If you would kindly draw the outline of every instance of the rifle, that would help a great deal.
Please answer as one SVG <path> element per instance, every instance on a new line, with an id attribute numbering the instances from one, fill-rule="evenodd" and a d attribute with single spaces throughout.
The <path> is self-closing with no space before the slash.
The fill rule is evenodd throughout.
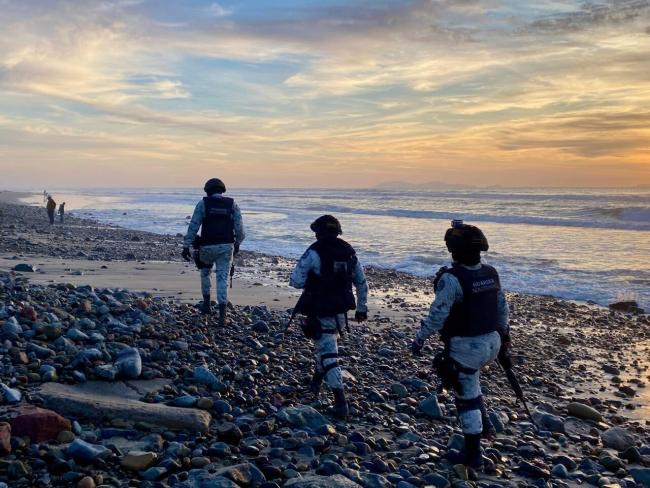
<path id="1" fill-rule="evenodd" d="M 233 276 L 235 272 L 235 269 L 234 260 L 231 264 L 230 272 L 229 277 L 230 275 L 230 287 L 232 290 L 233 286 Z"/>
<path id="2" fill-rule="evenodd" d="M 307 314 L 308 304 L 311 297 L 311 293 L 303 291 L 292 311 L 289 321 L 288 321 L 283 333 L 286 334 L 290 327 L 297 314 Z"/>
<path id="3" fill-rule="evenodd" d="M 502 347 L 498 355 L 498 362 L 505 373 L 509 383 L 516 397 L 517 401 L 521 401 L 526 413 L 535 429 L 540 430 L 533 418 L 526 401 L 522 388 L 514 371 L 512 359 L 507 348 Z"/>

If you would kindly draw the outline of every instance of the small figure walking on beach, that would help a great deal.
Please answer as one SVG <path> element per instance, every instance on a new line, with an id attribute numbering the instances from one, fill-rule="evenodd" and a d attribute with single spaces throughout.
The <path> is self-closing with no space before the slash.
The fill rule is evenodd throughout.
<path id="1" fill-rule="evenodd" d="M 344 419 L 348 414 L 348 407 L 345 394 L 342 372 L 338 362 L 338 337 L 342 332 L 343 325 L 347 326 L 347 313 L 352 310 L 356 310 L 355 319 L 359 323 L 367 320 L 367 307 L 368 287 L 363 269 L 352 246 L 338 237 L 343 232 L 339 221 L 331 215 L 323 215 L 311 224 L 310 228 L 316 235 L 316 242 L 311 245 L 299 260 L 290 277 L 290 286 L 305 290 L 296 308 L 296 312 L 306 315 L 307 319 L 302 327 L 305 337 L 313 340 L 315 348 L 315 367 L 309 390 L 318 395 L 324 379 L 332 391 L 335 403 L 332 414 L 336 417 Z M 356 303 L 352 288 L 353 284 L 356 289 L 357 298 Z"/>
<path id="2" fill-rule="evenodd" d="M 56 203 L 52 197 L 52 196 L 48 195 L 47 200 L 46 208 L 49 219 L 51 225 L 54 224 L 54 219 L 56 207 Z"/>
<path id="3" fill-rule="evenodd" d="M 58 211 L 60 218 L 60 223 L 63 223 L 64 221 L 65 206 L 65 202 L 64 202 L 59 205 Z"/>
<path id="4" fill-rule="evenodd" d="M 481 472 L 483 465 L 480 442 L 482 436 L 490 437 L 495 431 L 489 419 L 480 386 L 480 371 L 482 367 L 494 361 L 502 349 L 506 354 L 510 347 L 507 301 L 500 285 L 499 275 L 493 267 L 481 263 L 480 251 L 488 251 L 487 237 L 476 227 L 454 220 L 445 235 L 445 241 L 453 260 L 452 267 L 444 267 L 439 270 L 434 281 L 435 299 L 426 318 L 422 320 L 421 326 L 411 347 L 414 354 L 420 356 L 426 338 L 438 331 L 444 344 L 444 351 L 434 358 L 435 367 L 444 387 L 454 390 L 456 406 L 465 441 L 464 463 L 467 467 Z"/>
<path id="5" fill-rule="evenodd" d="M 184 240 L 184 247 L 181 255 L 186 261 L 191 261 L 190 245 L 196 249 L 194 259 L 197 266 L 200 270 L 203 301 L 201 305 L 201 312 L 205 314 L 211 313 L 211 302 L 210 297 L 212 268 L 215 267 L 217 293 L 216 293 L 219 312 L 219 326 L 225 326 L 228 298 L 228 283 L 233 257 L 239 252 L 239 248 L 245 237 L 243 223 L 240 209 L 234 199 L 222 196 L 226 191 L 225 185 L 219 178 L 212 178 L 205 183 L 204 190 L 207 196 L 197 203 Z M 201 233 L 197 236 L 200 227 Z"/>

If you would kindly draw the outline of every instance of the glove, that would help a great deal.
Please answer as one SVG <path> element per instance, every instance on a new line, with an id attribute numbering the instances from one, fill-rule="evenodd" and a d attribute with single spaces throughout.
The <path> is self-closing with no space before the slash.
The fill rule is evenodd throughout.
<path id="1" fill-rule="evenodd" d="M 422 355 L 422 349 L 424 345 L 424 341 L 423 340 L 416 337 L 413 341 L 411 345 L 411 351 L 414 356 L 418 356 L 418 357 Z"/>
<path id="2" fill-rule="evenodd" d="M 367 312 L 363 312 L 357 311 L 356 310 L 354 319 L 359 323 L 366 321 L 368 317 L 367 316 Z"/>
<path id="3" fill-rule="evenodd" d="M 187 261 L 191 261 L 191 255 L 190 250 L 188 247 L 184 247 L 181 254 L 182 258 Z"/>
<path id="4" fill-rule="evenodd" d="M 234 248 L 233 255 L 237 255 L 240 251 L 240 244 L 236 242 L 234 244 Z"/>

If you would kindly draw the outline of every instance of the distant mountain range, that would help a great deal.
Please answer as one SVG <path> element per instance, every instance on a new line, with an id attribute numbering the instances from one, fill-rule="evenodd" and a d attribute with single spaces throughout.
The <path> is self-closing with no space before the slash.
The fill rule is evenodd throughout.
<path id="1" fill-rule="evenodd" d="M 374 189 L 392 190 L 396 189 L 401 190 L 425 190 L 448 189 L 472 189 L 477 187 L 473 185 L 459 184 L 455 184 L 438 181 L 431 181 L 423 183 L 412 183 L 400 181 L 393 181 L 377 184 Z"/>

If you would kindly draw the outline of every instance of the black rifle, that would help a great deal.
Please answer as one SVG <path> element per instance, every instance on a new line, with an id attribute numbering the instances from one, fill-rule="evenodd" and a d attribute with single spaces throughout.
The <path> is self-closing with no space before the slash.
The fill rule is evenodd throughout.
<path id="1" fill-rule="evenodd" d="M 233 276 L 235 273 L 235 269 L 234 260 L 231 264 L 230 273 L 230 286 L 231 290 L 233 286 Z"/>
<path id="2" fill-rule="evenodd" d="M 286 334 L 294 320 L 297 314 L 308 315 L 309 303 L 312 297 L 311 293 L 304 291 L 303 292 L 296 303 L 293 309 L 292 313 L 288 322 L 284 330 L 284 334 Z"/>
<path id="3" fill-rule="evenodd" d="M 511 387 L 515 394 L 516 399 L 521 402 L 531 422 L 536 429 L 539 430 L 539 428 L 535 422 L 530 411 L 525 398 L 522 388 L 514 371 L 512 359 L 507 348 L 502 347 L 498 355 L 498 362 L 504 371 Z"/>

